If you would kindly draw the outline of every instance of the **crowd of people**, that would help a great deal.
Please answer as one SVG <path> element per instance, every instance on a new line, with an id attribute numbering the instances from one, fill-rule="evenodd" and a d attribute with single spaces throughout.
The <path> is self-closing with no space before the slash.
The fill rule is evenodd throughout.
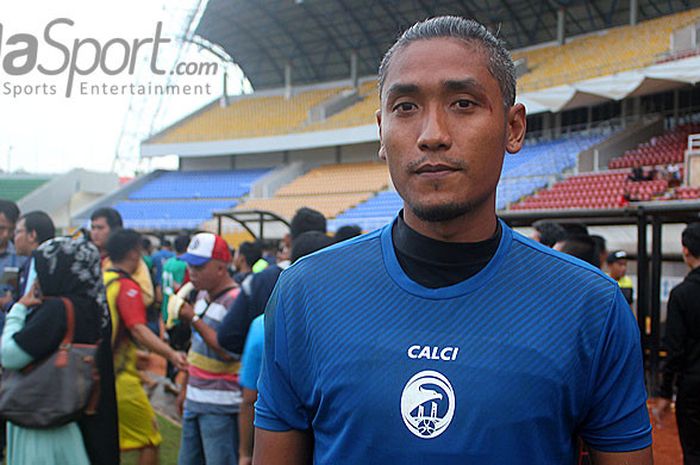
<path id="1" fill-rule="evenodd" d="M 652 464 L 651 431 L 639 333 L 630 304 L 635 299 L 626 276 L 625 251 L 607 251 L 604 238 L 590 235 L 583 224 L 538 222 L 532 239 L 521 236 L 495 215 L 496 190 L 505 154 L 516 154 L 523 146 L 526 131 L 525 106 L 515 103 L 515 68 L 504 46 L 479 23 L 456 17 L 439 17 L 415 24 L 386 53 L 379 70 L 379 152 L 405 205 L 391 224 L 361 236 L 358 227 L 343 228 L 331 239 L 322 214 L 304 207 L 292 218 L 289 234 L 278 244 L 243 242 L 233 253 L 222 237 L 209 232 L 181 235 L 150 254 L 151 241 L 124 226 L 118 211 L 104 207 L 92 213 L 89 232 L 55 239 L 49 216 L 34 211 L 21 216 L 12 202 L 0 201 L 0 258 L 6 315 L 0 354 L 5 371 L 22 372 L 57 350 L 69 324 L 64 297 L 75 307 L 74 343 L 99 344 L 96 366 L 100 378 L 98 407 L 68 422 L 44 429 L 8 424 L 6 450 L 9 464 L 117 464 L 120 450 L 137 450 L 141 465 L 158 463 L 161 437 L 147 393 L 149 353 L 165 357 L 182 423 L 179 465 L 378 464 L 420 463 L 497 465 L 574 464 L 581 442 L 596 465 Z M 692 271 L 669 300 L 670 353 L 661 400 L 678 385 L 678 422 L 686 465 L 698 464 L 698 353 L 697 270 L 700 265 L 700 230 L 691 224 L 682 236 L 684 258 Z M 668 410 L 668 401 L 659 400 L 659 417 Z"/>
<path id="2" fill-rule="evenodd" d="M 262 353 L 262 317 L 267 300 L 281 272 L 298 259 L 324 247 L 361 234 L 358 226 L 341 227 L 333 237 L 326 234 L 326 220 L 319 212 L 302 207 L 292 220 L 289 235 L 279 241 L 243 242 L 233 251 L 221 237 L 209 232 L 177 235 L 172 242 L 164 237 L 155 252 L 148 238 L 124 226 L 120 214 L 112 208 L 100 208 L 91 215 L 89 231 L 81 231 L 73 237 L 56 237 L 53 222 L 45 212 L 35 211 L 21 215 L 15 203 L 0 199 L 0 247 L 3 311 L 2 366 L 8 370 L 22 370 L 57 350 L 67 325 L 63 305 L 50 297 L 67 297 L 76 311 L 75 343 L 100 343 L 98 415 L 83 415 L 76 421 L 46 429 L 27 428 L 7 423 L 7 463 L 20 464 L 118 464 L 120 451 L 138 451 L 138 464 L 158 464 L 161 438 L 149 396 L 154 383 L 148 373 L 153 353 L 167 360 L 167 387 L 183 420 L 179 464 L 243 464 L 252 462 L 253 439 L 253 408 Z"/>

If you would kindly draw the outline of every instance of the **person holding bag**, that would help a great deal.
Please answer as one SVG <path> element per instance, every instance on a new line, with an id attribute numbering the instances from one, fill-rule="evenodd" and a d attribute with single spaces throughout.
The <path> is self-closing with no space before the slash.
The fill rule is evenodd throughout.
<path id="1" fill-rule="evenodd" d="M 47 359 L 58 350 L 68 327 L 66 307 L 72 305 L 74 318 L 72 343 L 77 344 L 96 344 L 100 339 L 105 318 L 109 318 L 109 314 L 105 313 L 103 288 L 101 283 L 99 254 L 94 246 L 85 240 L 65 238 L 55 238 L 44 243 L 33 253 L 37 278 L 31 290 L 14 305 L 8 315 L 2 338 L 0 353 L 3 369 L 18 371 Z M 86 443 L 77 420 L 65 424 L 51 425 L 45 428 L 23 427 L 8 421 L 7 438 L 7 465 L 22 464 L 63 465 L 87 465 L 93 462 L 88 451 L 94 448 Z M 104 434 L 111 434 L 112 428 L 106 428 Z"/>

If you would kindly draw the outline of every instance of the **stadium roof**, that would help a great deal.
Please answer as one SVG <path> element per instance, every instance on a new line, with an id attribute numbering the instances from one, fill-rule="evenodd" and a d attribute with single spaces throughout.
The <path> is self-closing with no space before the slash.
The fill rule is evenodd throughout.
<path id="1" fill-rule="evenodd" d="M 449 14 L 475 18 L 500 34 L 511 50 L 556 40 L 558 10 L 565 7 L 566 33 L 571 36 L 630 23 L 630 0 L 557 0 L 541 1 L 519 0 L 226 0 L 209 0 L 195 33 L 202 38 L 223 48 L 241 68 L 256 89 L 279 87 L 285 84 L 285 65 L 292 64 L 292 84 L 297 85 L 345 79 L 350 76 L 350 57 L 353 50 L 357 53 L 358 76 L 375 75 L 384 51 L 391 45 L 399 33 L 415 22 L 433 16 Z M 638 21 L 649 19 L 699 6 L 700 0 L 638 0 Z"/>

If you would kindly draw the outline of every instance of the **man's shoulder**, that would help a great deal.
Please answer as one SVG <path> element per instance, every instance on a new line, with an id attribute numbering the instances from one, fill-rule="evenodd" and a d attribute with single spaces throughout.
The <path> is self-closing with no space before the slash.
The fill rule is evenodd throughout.
<path id="1" fill-rule="evenodd" d="M 594 284 L 598 284 L 602 288 L 608 290 L 614 290 L 618 288 L 617 283 L 599 269 L 584 261 L 564 253 L 555 250 L 545 246 L 514 231 L 513 236 L 513 253 L 517 262 L 517 268 L 522 272 L 539 279 L 545 279 L 548 284 L 553 286 L 559 284 L 563 285 L 570 289 L 587 288 Z M 538 270 L 533 275 L 532 270 Z"/>
<path id="2" fill-rule="evenodd" d="M 671 290 L 671 295 L 673 296 L 686 298 L 700 296 L 700 275 L 696 273 L 691 272 L 682 281 Z"/>
<path id="3" fill-rule="evenodd" d="M 379 242 L 383 228 L 363 235 L 334 244 L 299 259 L 282 273 L 282 276 L 302 276 L 310 272 L 315 272 L 320 266 L 329 273 L 343 273 L 350 269 L 364 266 L 363 258 L 381 256 Z"/>

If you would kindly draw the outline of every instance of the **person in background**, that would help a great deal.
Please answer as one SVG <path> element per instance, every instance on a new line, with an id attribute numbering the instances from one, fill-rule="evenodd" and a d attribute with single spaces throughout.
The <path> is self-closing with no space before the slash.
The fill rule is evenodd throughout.
<path id="1" fill-rule="evenodd" d="M 241 291 L 232 309 L 223 320 L 217 332 L 218 344 L 236 357 L 240 357 L 243 350 L 248 330 L 253 319 L 263 313 L 270 293 L 280 275 L 290 264 L 293 258 L 291 254 L 288 259 L 278 261 L 275 265 L 271 265 L 261 272 L 250 275 L 241 283 Z M 292 219 L 290 232 L 287 236 L 293 245 L 296 238 L 307 232 L 315 232 L 322 235 L 326 234 L 327 223 L 321 212 L 308 208 L 300 208 Z"/>
<path id="2" fill-rule="evenodd" d="M 27 257 L 21 257 L 16 253 L 12 238 L 19 215 L 20 211 L 15 203 L 8 200 L 0 199 L 0 310 L 7 310 L 12 304 L 16 296 L 13 295 L 13 290 L 17 287 L 16 277 L 19 272 L 19 268 L 25 263 Z M 11 273 L 16 275 L 11 279 L 7 279 Z"/>
<path id="3" fill-rule="evenodd" d="M 106 250 L 106 245 L 111 233 L 117 229 L 123 228 L 123 221 L 119 211 L 109 207 L 105 207 L 96 210 L 92 213 L 91 217 L 90 238 L 97 247 L 101 254 L 103 270 L 112 266 Z M 148 267 L 144 260 L 141 260 L 136 270 L 132 275 L 133 279 L 140 285 L 144 304 L 148 308 L 155 302 L 155 291 Z"/>
<path id="4" fill-rule="evenodd" d="M 217 343 L 216 332 L 241 291 L 228 273 L 228 266 L 231 261 L 231 255 L 227 244 L 220 236 L 210 233 L 199 233 L 193 237 L 186 252 L 180 258 L 188 264 L 191 281 L 197 291 L 193 301 L 184 303 L 179 310 L 179 318 L 192 326 L 192 342 L 188 353 L 189 367 L 186 380 L 177 400 L 178 409 L 182 412 L 182 434 L 178 461 L 179 465 L 236 465 L 238 448 L 238 415 L 241 399 L 241 391 L 238 381 L 239 362 Z"/>
<path id="5" fill-rule="evenodd" d="M 541 220 L 534 222 L 532 226 L 534 230 L 531 238 L 545 246 L 552 248 L 555 244 L 561 240 L 566 236 L 566 232 L 562 226 L 555 222 L 546 220 Z"/>
<path id="6" fill-rule="evenodd" d="M 663 373 L 663 380 L 657 394 L 656 404 L 652 410 L 658 421 L 662 421 L 669 411 L 674 388 L 677 388 L 676 409 L 676 418 L 680 440 L 683 452 L 683 465 L 700 465 L 700 223 L 693 223 L 686 227 L 681 238 L 683 259 L 690 270 L 683 282 L 672 289 L 668 303 L 668 313 L 664 343 L 668 351 Z"/>
<path id="7" fill-rule="evenodd" d="M 622 291 L 625 298 L 630 305 L 632 305 L 634 298 L 634 293 L 633 282 L 627 275 L 627 253 L 621 249 L 610 253 L 607 257 L 606 262 L 608 270 L 608 275 L 617 282 Z"/>
<path id="8" fill-rule="evenodd" d="M 553 249 L 580 259 L 592 265 L 597 268 L 600 268 L 599 256 L 597 247 L 595 242 L 588 234 L 573 234 L 566 237 L 555 244 Z"/>
<path id="9" fill-rule="evenodd" d="M 154 334 L 146 325 L 146 312 L 140 286 L 132 277 L 142 261 L 141 236 L 135 230 L 118 228 L 111 233 L 106 244 L 106 250 L 111 263 L 110 268 L 106 269 L 103 276 L 112 320 L 112 342 L 114 353 L 114 365 L 116 376 L 116 388 L 119 424 L 119 443 L 122 451 L 139 450 L 139 465 L 153 465 L 159 462 L 159 446 L 162 439 L 158 430 L 155 413 L 142 386 L 142 378 L 137 366 L 138 348 L 143 347 L 156 353 L 168 360 L 179 369 L 184 369 L 188 366 L 185 354 L 174 350 Z"/>
<path id="10" fill-rule="evenodd" d="M 181 255 L 185 253 L 190 240 L 189 235 L 180 235 L 175 239 L 174 244 L 176 255 L 167 260 L 163 266 L 162 282 L 163 292 L 163 302 L 161 308 L 162 317 L 164 322 L 168 323 L 168 309 L 169 299 L 179 291 L 182 286 L 189 282 L 189 275 L 186 262 L 181 259 Z M 171 325 L 166 323 L 166 330 L 168 343 L 174 350 L 187 352 L 190 346 L 191 330 L 190 326 L 186 323 L 181 321 L 174 321 Z M 166 371 L 166 375 L 171 382 L 175 384 L 177 371 L 172 363 L 168 361 Z M 166 385 L 166 389 L 174 393 L 180 393 L 175 389 L 170 389 L 174 386 Z"/>
<path id="11" fill-rule="evenodd" d="M 104 301 L 104 289 L 102 285 L 99 254 L 92 244 L 83 239 L 73 240 L 64 237 L 45 241 L 33 253 L 36 276 L 32 290 L 21 297 L 9 313 L 2 337 L 2 364 L 5 369 L 20 370 L 35 361 L 42 360 L 57 349 L 65 333 L 67 323 L 64 304 L 58 297 L 68 298 L 74 306 L 75 324 L 74 342 L 92 344 L 110 333 L 101 331 L 109 326 L 109 313 Z M 100 397 L 97 416 L 85 416 L 77 422 L 41 430 L 8 425 L 8 464 L 75 465 L 86 465 L 90 463 L 114 465 L 119 463 L 113 377 L 106 376 L 112 364 L 106 364 L 98 352 L 97 363 L 100 374 Z"/>
<path id="12" fill-rule="evenodd" d="M 357 225 L 345 225 L 339 228 L 338 228 L 335 234 L 334 238 L 335 242 L 339 242 L 359 236 L 362 234 L 362 229 Z"/>
<path id="13" fill-rule="evenodd" d="M 600 266 L 601 271 L 605 265 L 608 254 L 607 245 L 606 239 L 599 235 L 590 235 L 591 239 L 594 241 L 598 258 L 598 262 Z"/>
<path id="14" fill-rule="evenodd" d="M 33 251 L 37 249 L 39 245 L 49 239 L 53 238 L 55 234 L 55 227 L 53 222 L 49 215 L 42 211 L 32 211 L 21 216 L 18 221 L 14 233 L 14 242 L 17 254 L 26 257 L 30 257 Z M 26 260 L 24 264 L 20 269 L 17 295 L 21 296 L 25 294 L 26 288 L 26 283 L 30 273 L 30 268 L 31 260 Z"/>
<path id="15" fill-rule="evenodd" d="M 239 416 L 239 460 L 238 465 L 251 465 L 253 454 L 254 412 L 254 404 L 257 398 L 257 381 L 259 377 L 262 363 L 264 338 L 264 313 L 251 322 L 242 356 L 242 363 L 239 381 L 243 391 L 243 396 Z M 335 242 L 323 233 L 316 231 L 310 231 L 301 234 L 293 243 L 291 255 L 293 263 L 303 257 L 330 245 Z M 259 293 L 259 299 L 267 301 L 271 294 L 276 280 L 263 287 L 256 287 Z"/>
<path id="16" fill-rule="evenodd" d="M 155 270 L 154 286 L 158 287 L 162 287 L 162 282 L 161 282 L 164 264 L 171 258 L 176 256 L 173 250 L 173 245 L 171 241 L 167 239 L 162 239 L 160 249 L 152 255 L 152 259 Z"/>
<path id="17" fill-rule="evenodd" d="M 235 266 L 236 272 L 233 276 L 234 281 L 240 285 L 246 277 L 253 272 L 253 267 L 258 261 L 262 259 L 262 250 L 259 242 L 253 242 L 247 241 L 240 244 L 239 248 L 235 252 L 233 258 L 233 265 Z"/>

